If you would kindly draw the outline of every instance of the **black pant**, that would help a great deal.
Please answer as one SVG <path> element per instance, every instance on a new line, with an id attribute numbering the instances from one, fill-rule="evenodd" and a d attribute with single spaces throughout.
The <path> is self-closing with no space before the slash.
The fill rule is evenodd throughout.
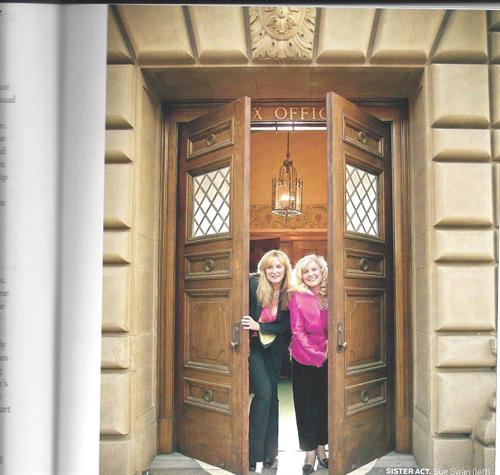
<path id="1" fill-rule="evenodd" d="M 278 453 L 278 429 L 279 405 L 277 389 L 278 385 L 281 353 L 281 344 L 279 336 L 268 349 L 263 348 L 258 338 L 253 337 L 250 343 L 249 371 L 250 375 L 250 389 L 254 395 L 250 406 L 249 427 L 249 463 L 256 463 L 268 458 L 276 457 Z"/>
<path id="2" fill-rule="evenodd" d="M 327 375 L 328 361 L 325 361 L 323 365 L 319 368 L 313 366 L 303 365 L 292 358 L 292 383 L 294 402 L 300 449 L 306 451 L 314 450 L 319 445 L 326 445 L 328 442 L 328 388 Z"/>

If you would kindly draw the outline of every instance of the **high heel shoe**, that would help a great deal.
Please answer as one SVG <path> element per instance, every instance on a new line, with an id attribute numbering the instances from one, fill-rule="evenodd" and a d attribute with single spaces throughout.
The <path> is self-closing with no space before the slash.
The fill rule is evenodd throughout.
<path id="1" fill-rule="evenodd" d="M 302 468 L 302 471 L 303 475 L 308 475 L 314 472 L 314 466 L 311 464 L 304 464 Z"/>
<path id="2" fill-rule="evenodd" d="M 329 459 L 327 458 L 321 458 L 319 457 L 321 456 L 317 455 L 318 464 L 322 467 L 328 469 Z"/>
<path id="3" fill-rule="evenodd" d="M 276 460 L 276 457 L 270 457 L 268 458 L 264 458 L 263 465 L 264 468 L 271 468 L 274 464 Z"/>

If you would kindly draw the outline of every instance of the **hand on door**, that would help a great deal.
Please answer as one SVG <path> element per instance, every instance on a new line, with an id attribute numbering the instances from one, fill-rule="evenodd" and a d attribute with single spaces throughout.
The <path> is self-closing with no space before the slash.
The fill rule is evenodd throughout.
<path id="1" fill-rule="evenodd" d="M 260 330 L 260 326 L 258 322 L 254 320 L 251 316 L 243 316 L 241 322 L 242 325 L 244 329 L 249 330 L 254 330 L 258 331 Z"/>

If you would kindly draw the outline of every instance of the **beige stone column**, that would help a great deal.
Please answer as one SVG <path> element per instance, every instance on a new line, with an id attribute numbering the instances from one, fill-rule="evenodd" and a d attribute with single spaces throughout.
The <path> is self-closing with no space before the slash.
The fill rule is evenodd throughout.
<path id="1" fill-rule="evenodd" d="M 414 454 L 421 465 L 439 468 L 471 469 L 475 467 L 473 447 L 472 430 L 485 414 L 496 384 L 495 358 L 490 349 L 492 333 L 496 328 L 497 266 L 497 184 L 492 146 L 499 121 L 494 116 L 498 86 L 494 86 L 495 71 L 487 35 L 494 35 L 490 15 L 484 11 L 453 11 L 448 14 L 430 60 L 426 66 L 421 89 L 412 101 L 413 220 L 414 300 L 415 343 L 414 442 Z"/>
<path id="2" fill-rule="evenodd" d="M 160 187 L 161 179 L 161 105 L 154 88 L 148 84 L 136 62 L 135 55 L 112 10 L 109 15 L 106 117 L 105 192 L 104 222 L 102 356 L 100 474 L 134 475 L 147 468 L 157 452 L 157 391 L 156 384 L 157 346 L 156 339 L 157 317 L 157 301 Z"/>

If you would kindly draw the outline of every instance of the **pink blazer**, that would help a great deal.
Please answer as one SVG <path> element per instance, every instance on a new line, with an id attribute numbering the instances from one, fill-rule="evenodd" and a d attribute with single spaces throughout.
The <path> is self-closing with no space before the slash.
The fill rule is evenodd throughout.
<path id="1" fill-rule="evenodd" d="M 290 321 L 292 337 L 289 349 L 292 356 L 295 360 L 304 365 L 321 367 L 326 359 L 325 353 L 328 336 L 328 309 L 320 310 L 317 300 L 317 297 L 313 294 L 298 292 L 294 292 L 289 301 Z"/>

